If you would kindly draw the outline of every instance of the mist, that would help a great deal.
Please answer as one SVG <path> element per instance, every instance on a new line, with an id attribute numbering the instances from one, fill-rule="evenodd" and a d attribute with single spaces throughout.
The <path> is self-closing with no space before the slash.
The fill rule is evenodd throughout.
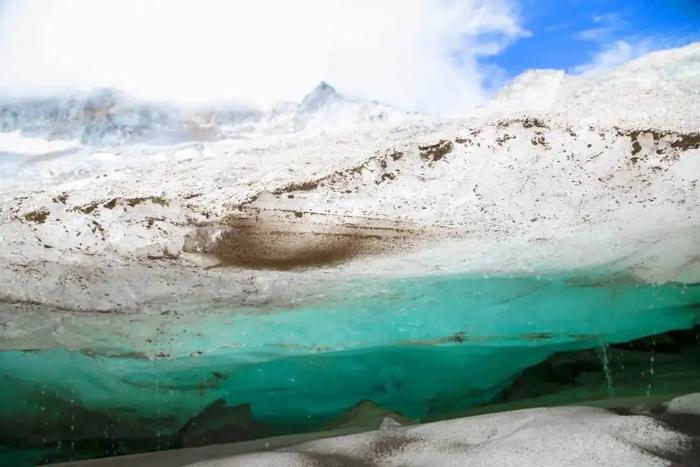
<path id="1" fill-rule="evenodd" d="M 408 110 L 460 114 L 483 102 L 489 94 L 489 75 L 497 76 L 499 71 L 481 66 L 480 59 L 497 53 L 528 32 L 522 28 L 516 8 L 507 0 L 489 2 L 433 0 L 344 1 L 340 0 L 307 0 L 296 2 L 268 0 L 226 2 L 212 0 L 198 1 L 128 0 L 117 2 L 86 0 L 60 0 L 49 2 L 31 0 L 0 2 L 0 93 L 4 96 L 32 96 L 91 89 L 97 87 L 114 87 L 139 98 L 190 104 L 236 102 L 265 107 L 280 101 L 298 100 L 319 81 L 326 80 L 348 96 L 382 101 Z"/>

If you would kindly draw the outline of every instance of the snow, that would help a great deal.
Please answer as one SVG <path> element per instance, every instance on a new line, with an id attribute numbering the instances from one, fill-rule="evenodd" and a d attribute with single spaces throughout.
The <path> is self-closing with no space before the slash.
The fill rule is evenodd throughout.
<path id="1" fill-rule="evenodd" d="M 182 284 L 201 283 L 211 299 L 228 295 L 245 276 L 275 283 L 283 275 L 301 300 L 316 293 L 317 285 L 369 273 L 383 277 L 432 273 L 517 274 L 603 268 L 631 275 L 646 282 L 699 281 L 700 263 L 695 259 L 700 238 L 699 152 L 691 131 L 698 131 L 700 94 L 691 92 L 700 75 L 695 65 L 700 53 L 700 43 L 683 49 L 655 53 L 612 72 L 610 84 L 596 77 L 567 82 L 567 98 L 536 118 L 503 115 L 465 120 L 410 119 L 394 125 L 388 117 L 375 126 L 366 119 L 382 105 L 344 99 L 325 84 L 301 106 L 287 105 L 276 116 L 275 131 L 254 125 L 238 138 L 157 147 L 133 145 L 99 149 L 86 147 L 67 155 L 37 160 L 18 169 L 0 185 L 1 294 L 15 299 L 68 307 L 139 311 L 187 293 Z M 389 232 L 365 247 L 369 252 L 337 264 L 288 272 L 240 268 L 209 269 L 221 262 L 207 252 L 229 227 L 227 218 L 247 216 L 253 211 L 288 232 L 313 232 L 319 239 L 330 239 L 338 229 L 361 236 L 372 231 Z M 641 74 L 662 82 L 638 98 L 661 110 L 652 124 L 635 111 L 635 103 L 618 103 L 617 93 L 635 92 Z M 90 284 L 99 276 L 105 288 L 123 289 L 124 280 L 133 289 L 106 297 L 68 277 L 83 277 Z M 285 306 L 288 294 L 277 287 L 262 287 L 250 295 Z M 444 141 L 452 150 L 435 161 L 425 147 Z M 163 278 L 162 287 L 145 286 L 140 274 Z M 610 110 L 609 123 L 593 118 L 599 104 Z M 306 129 L 293 132 L 293 120 L 303 115 Z M 317 131 L 326 124 L 336 125 L 343 131 Z M 176 259 L 157 262 L 165 251 Z M 46 211 L 45 222 L 29 220 Z M 112 274 L 103 275 L 104 268 L 114 266 Z M 579 107 L 566 103 L 575 97 Z"/>
<path id="2" fill-rule="evenodd" d="M 669 401 L 665 406 L 666 412 L 674 414 L 688 414 L 700 416 L 700 392 L 676 397 Z"/>
<path id="3" fill-rule="evenodd" d="M 684 47 L 650 53 L 609 72 L 583 76 L 566 74 L 562 71 L 552 70 L 530 70 L 513 80 L 505 89 L 483 108 L 479 110 L 478 115 L 517 114 L 550 114 L 561 120 L 594 124 L 615 125 L 640 128 L 659 127 L 688 132 L 698 130 L 700 119 L 700 110 L 696 104 L 700 87 L 700 43 L 694 43 Z"/>
<path id="4" fill-rule="evenodd" d="M 411 427 L 352 435 L 313 441 L 279 451 L 255 453 L 189 464 L 197 467 L 272 466 L 304 466 L 315 460 L 344 458 L 349 463 L 390 466 L 422 466 L 429 465 L 452 466 L 470 465 L 529 466 L 553 465 L 562 466 L 625 466 L 636 465 L 659 466 L 668 465 L 669 461 L 683 456 L 693 438 L 678 433 L 661 423 L 645 417 L 622 417 L 601 409 L 571 407 L 567 408 L 535 409 L 466 418 Z"/>
<path id="5" fill-rule="evenodd" d="M 561 407 L 530 409 L 470 417 L 406 427 L 387 424 L 388 428 L 370 432 L 331 437 L 332 433 L 318 434 L 324 438 L 298 443 L 283 437 L 245 443 L 216 445 L 207 447 L 89 461 L 78 464 L 87 467 L 108 467 L 121 465 L 126 461 L 134 467 L 147 466 L 165 467 L 179 465 L 195 467 L 276 466 L 343 465 L 416 466 L 541 466 L 546 465 L 569 466 L 662 466 L 693 461 L 693 437 L 673 429 L 667 424 L 646 416 L 621 416 L 607 410 L 587 407 Z"/>
<path id="6" fill-rule="evenodd" d="M 515 78 L 505 86 L 505 88 L 496 95 L 481 112 L 487 115 L 505 112 L 539 112 L 551 109 L 555 104 L 564 79 L 569 79 L 563 70 L 528 70 Z"/>
<path id="7" fill-rule="evenodd" d="M 63 151 L 79 147 L 80 143 L 75 140 L 48 140 L 38 137 L 29 137 L 24 135 L 19 131 L 12 131 L 14 132 L 0 133 L 0 157 L 4 153 L 23 155 L 37 155 Z"/>

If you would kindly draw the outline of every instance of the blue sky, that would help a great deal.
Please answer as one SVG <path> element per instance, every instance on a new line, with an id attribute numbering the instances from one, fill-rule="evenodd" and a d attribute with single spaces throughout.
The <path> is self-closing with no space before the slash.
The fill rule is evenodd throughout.
<path id="1" fill-rule="evenodd" d="M 581 65 L 589 64 L 606 51 L 610 51 L 621 42 L 628 44 L 629 48 L 619 47 L 619 54 L 624 56 L 616 57 L 621 61 L 652 50 L 680 46 L 700 39 L 700 0 L 519 0 L 518 5 L 522 26 L 533 34 L 529 37 L 520 38 L 498 54 L 484 59 L 485 63 L 498 66 L 505 71 L 508 77 L 512 77 L 529 68 L 558 68 L 573 72 L 581 71 Z"/>

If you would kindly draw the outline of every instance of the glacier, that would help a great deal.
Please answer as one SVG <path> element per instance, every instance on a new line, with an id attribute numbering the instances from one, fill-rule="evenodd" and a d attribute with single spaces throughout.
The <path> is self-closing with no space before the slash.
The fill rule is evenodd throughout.
<path id="1" fill-rule="evenodd" d="M 306 441 L 283 455 L 345 455 L 345 442 L 368 443 L 376 436 L 392 436 L 408 446 L 456 426 L 470 434 L 470 419 L 512 428 L 525 418 L 537 438 L 549 424 L 569 433 L 560 420 L 577 412 L 583 426 L 595 426 L 626 463 L 681 459 L 695 447 L 693 435 L 653 420 L 698 388 L 698 335 L 700 323 L 700 221 L 699 44 L 650 54 L 604 75 L 572 76 L 553 70 L 527 72 L 469 118 L 445 119 L 349 98 L 322 82 L 300 103 L 282 103 L 271 109 L 228 108 L 183 109 L 164 104 L 137 102 L 111 89 L 75 96 L 0 103 L 0 274 L 0 461 L 9 465 L 31 465 L 248 440 L 258 451 L 287 439 Z M 656 432 L 646 455 L 621 446 L 648 446 L 633 435 L 641 428 Z M 348 435 L 329 447 L 313 437 Z M 553 440 L 564 463 L 568 450 Z M 389 449 L 394 466 L 406 461 Z"/>

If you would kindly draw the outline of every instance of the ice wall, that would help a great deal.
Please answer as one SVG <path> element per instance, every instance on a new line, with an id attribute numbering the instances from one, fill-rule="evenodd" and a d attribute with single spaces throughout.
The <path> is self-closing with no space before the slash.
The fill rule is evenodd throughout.
<path id="1" fill-rule="evenodd" d="M 184 427 L 213 404 L 249 414 L 245 429 L 229 432 L 229 441 L 317 429 L 364 399 L 413 419 L 433 418 L 489 402 L 523 371 L 557 352 L 585 349 L 605 349 L 606 344 L 623 342 L 673 329 L 687 329 L 700 323 L 700 289 L 697 285 L 673 283 L 659 286 L 640 283 L 627 278 L 594 273 L 574 276 L 508 277 L 434 276 L 354 283 L 350 296 L 335 295 L 297 309 L 233 309 L 204 303 L 191 313 L 136 316 L 66 315 L 57 331 L 65 345 L 34 350 L 30 347 L 0 352 L 0 431 L 13 456 L 35 448 L 51 459 L 104 455 L 183 446 Z M 216 427 L 243 422 L 225 410 L 218 410 L 221 419 L 203 421 Z M 40 327 L 41 313 L 27 318 Z M 638 387 L 641 396 L 648 388 Z"/>

